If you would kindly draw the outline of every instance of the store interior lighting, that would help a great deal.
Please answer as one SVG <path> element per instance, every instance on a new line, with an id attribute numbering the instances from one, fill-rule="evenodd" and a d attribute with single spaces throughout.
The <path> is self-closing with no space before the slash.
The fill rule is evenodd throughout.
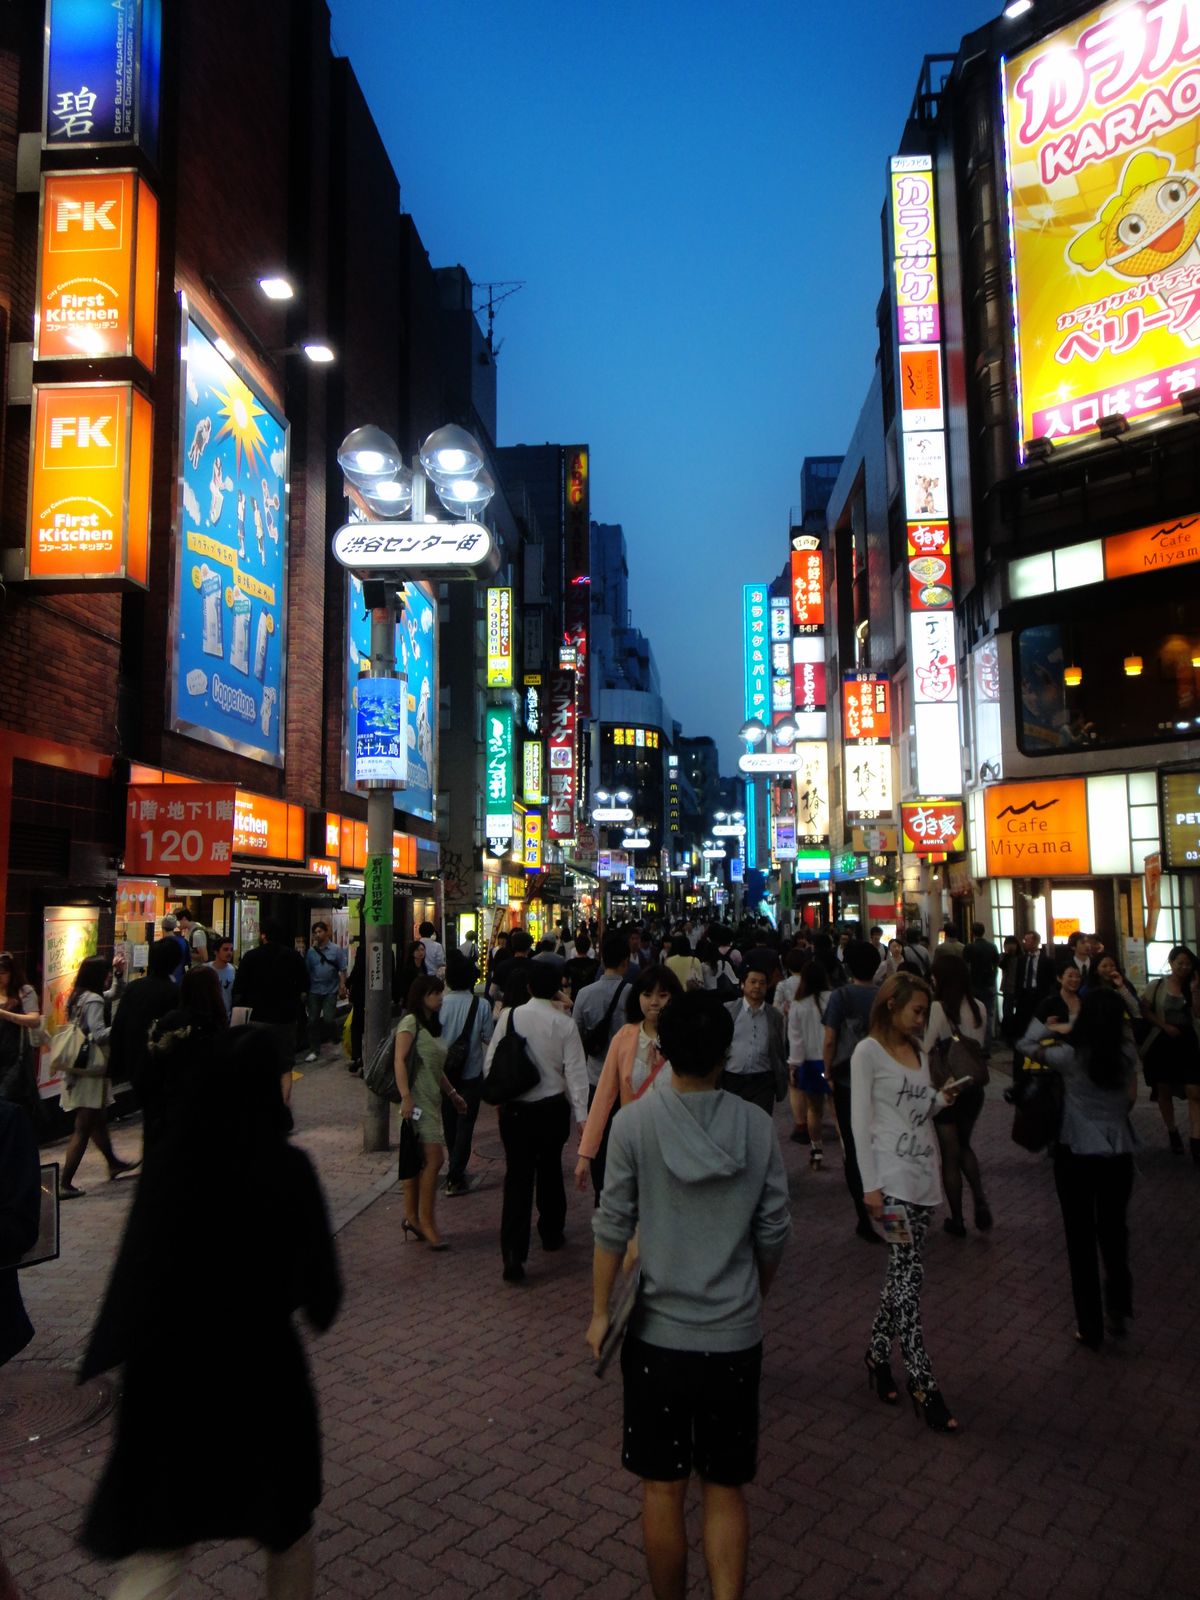
<path id="1" fill-rule="evenodd" d="M 258 286 L 262 294 L 269 300 L 280 302 L 290 301 L 295 298 L 295 288 L 289 279 L 282 275 L 268 275 L 258 279 Z"/>
<path id="2" fill-rule="evenodd" d="M 1132 654 L 1124 658 L 1123 666 L 1126 677 L 1137 677 L 1141 675 L 1143 670 L 1143 660 L 1140 655 Z"/>
<path id="3" fill-rule="evenodd" d="M 1064 668 L 1063 675 L 1064 684 L 1068 687 L 1077 687 L 1081 685 L 1083 676 L 1081 668 L 1077 665 L 1069 665 Z"/>

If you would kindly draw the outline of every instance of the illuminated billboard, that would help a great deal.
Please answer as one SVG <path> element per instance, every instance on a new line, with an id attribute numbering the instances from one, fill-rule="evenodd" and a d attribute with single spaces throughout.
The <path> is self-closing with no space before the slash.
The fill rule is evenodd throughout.
<path id="1" fill-rule="evenodd" d="M 1200 271 L 1195 248 L 1200 229 L 1200 183 L 1195 156 L 1200 135 L 1200 94 L 1197 87 L 1197 19 L 1194 5 L 1114 1 L 1055 32 L 1002 66 L 1008 196 L 1011 284 L 1014 307 L 1019 443 L 1035 438 L 1073 438 L 1093 433 L 1107 416 L 1149 417 L 1171 409 L 1182 391 L 1200 386 Z"/>
<path id="2" fill-rule="evenodd" d="M 790 568 L 793 622 L 798 633 L 817 634 L 823 629 L 825 621 L 823 552 L 818 537 L 810 535 L 797 535 L 793 541 Z"/>
<path id="3" fill-rule="evenodd" d="M 38 280 L 34 338 L 34 359 L 74 360 L 134 356 L 148 369 L 153 367 L 157 286 L 157 200 L 146 181 L 130 170 L 45 174 L 43 180 Z"/>
<path id="4" fill-rule="evenodd" d="M 764 582 L 743 585 L 743 625 L 744 647 L 745 705 L 747 719 L 759 719 L 769 723 L 768 608 L 767 586 Z"/>
<path id="5" fill-rule="evenodd" d="M 131 384 L 34 385 L 32 413 L 33 431 L 29 492 L 25 575 L 27 579 L 86 584 L 105 580 L 147 585 L 153 407 Z"/>
<path id="6" fill-rule="evenodd" d="M 506 841 L 512 838 L 514 829 L 513 810 L 514 795 L 513 776 L 513 713 L 510 707 L 490 706 L 485 709 L 485 830 L 489 839 Z"/>
<path id="7" fill-rule="evenodd" d="M 512 611 L 512 589 L 508 587 L 494 587 L 487 590 L 486 624 L 487 628 L 487 687 L 511 687 L 513 682 Z"/>

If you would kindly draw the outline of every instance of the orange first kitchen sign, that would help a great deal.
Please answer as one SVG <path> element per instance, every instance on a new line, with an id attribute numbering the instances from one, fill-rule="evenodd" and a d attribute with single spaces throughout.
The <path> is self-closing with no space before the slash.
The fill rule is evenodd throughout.
<path id="1" fill-rule="evenodd" d="M 157 285 L 157 201 L 148 184 L 133 171 L 46 174 L 43 179 L 42 216 L 34 354 L 37 360 L 72 360 L 135 356 L 148 370 L 153 368 Z"/>
<path id="2" fill-rule="evenodd" d="M 70 583 L 105 580 L 147 585 L 152 427 L 152 406 L 131 384 L 34 385 L 26 578 Z"/>
<path id="3" fill-rule="evenodd" d="M 984 789 L 987 872 L 990 877 L 1052 877 L 1088 875 L 1090 868 L 1086 780 L 1081 778 L 998 784 Z"/>

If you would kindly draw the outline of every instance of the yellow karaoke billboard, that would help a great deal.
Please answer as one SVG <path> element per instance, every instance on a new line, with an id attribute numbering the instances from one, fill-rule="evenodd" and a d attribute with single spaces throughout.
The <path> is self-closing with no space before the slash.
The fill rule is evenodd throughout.
<path id="1" fill-rule="evenodd" d="M 1120 414 L 1132 421 L 1171 411 L 1181 394 L 1200 385 L 1200 171 L 1200 0 L 1115 0 L 1061 29 L 1002 66 L 1020 444 L 1035 438 L 1072 439 L 1095 433 L 1106 417 Z"/>

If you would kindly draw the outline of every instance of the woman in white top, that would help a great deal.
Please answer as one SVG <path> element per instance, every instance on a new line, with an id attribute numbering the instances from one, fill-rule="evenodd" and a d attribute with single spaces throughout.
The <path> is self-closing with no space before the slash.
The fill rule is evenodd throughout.
<path id="1" fill-rule="evenodd" d="M 919 1297 L 923 1276 L 921 1251 L 941 1189 L 937 1141 L 929 1124 L 934 1112 L 954 1101 L 954 1090 L 945 1089 L 935 1094 L 920 1044 L 929 1017 L 930 989 L 925 979 L 902 971 L 884 982 L 874 1002 L 869 1035 L 856 1046 L 851 1061 L 853 1131 L 867 1208 L 875 1219 L 884 1218 L 889 1240 L 888 1269 L 866 1359 L 870 1384 L 884 1403 L 895 1404 L 898 1397 L 890 1366 L 892 1340 L 898 1335 L 908 1376 L 907 1387 L 915 1409 L 936 1432 L 954 1432 L 958 1426 L 935 1382 L 922 1334 Z"/>
<path id="2" fill-rule="evenodd" d="M 967 1180 L 973 1197 L 975 1226 L 982 1232 L 993 1227 L 993 1216 L 983 1191 L 978 1159 L 971 1143 L 973 1129 L 984 1103 L 983 1084 L 970 1084 L 963 1087 L 953 1104 L 937 1114 L 934 1121 L 940 1148 L 943 1184 L 950 1216 L 943 1221 L 943 1230 L 956 1237 L 965 1237 L 967 1231 L 963 1218 L 963 1178 Z M 986 1050 L 987 1012 L 972 994 L 970 972 L 963 957 L 941 951 L 933 960 L 932 976 L 935 995 L 924 1040 L 924 1053 L 932 1058 L 935 1051 L 950 1053 L 955 1033 Z"/>
<path id="3" fill-rule="evenodd" d="M 823 1167 L 823 1112 L 825 1096 L 832 1091 L 826 1078 L 823 1061 L 823 1021 L 830 992 L 829 976 L 821 963 L 811 959 L 800 976 L 800 987 L 787 1012 L 788 1063 L 790 1080 L 789 1095 L 795 1124 L 791 1137 L 796 1142 L 801 1142 L 806 1128 L 810 1144 L 810 1168 L 819 1172 Z"/>

